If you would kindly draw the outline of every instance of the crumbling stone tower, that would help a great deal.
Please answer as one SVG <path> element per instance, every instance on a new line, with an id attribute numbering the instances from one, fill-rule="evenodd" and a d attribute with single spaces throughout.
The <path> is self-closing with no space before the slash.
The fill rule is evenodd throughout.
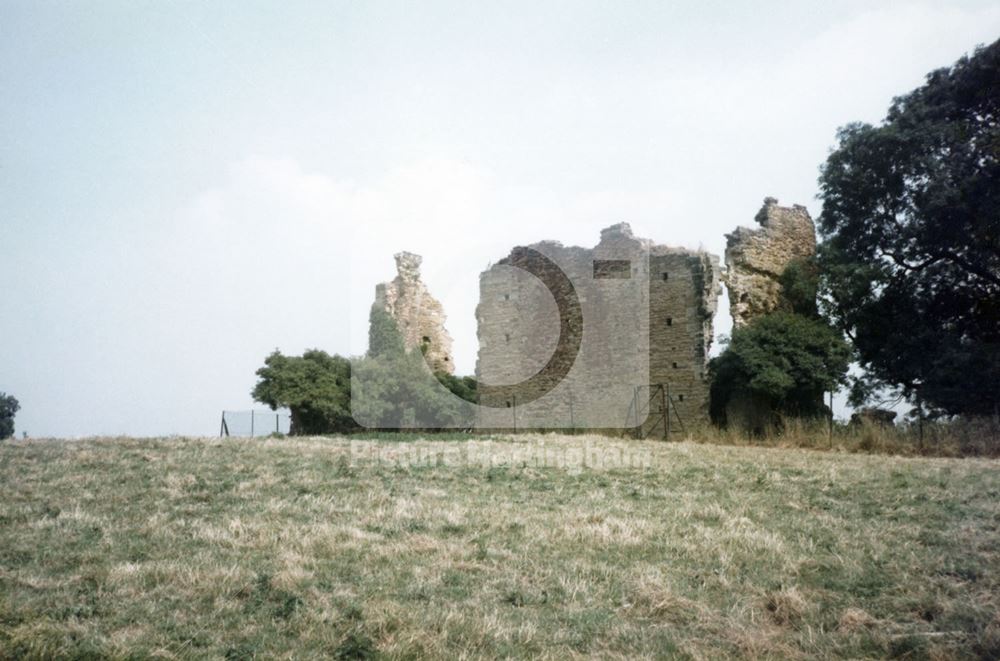
<path id="1" fill-rule="evenodd" d="M 444 325 L 446 317 L 441 303 L 432 296 L 420 277 L 421 256 L 404 251 L 394 255 L 398 274 L 391 282 L 377 284 L 374 307 L 385 311 L 395 320 L 407 351 L 422 347 L 428 363 L 433 371 L 454 372 L 452 353 L 452 340 Z"/>
<path id="2" fill-rule="evenodd" d="M 673 404 L 685 425 L 700 425 L 708 421 L 710 383 L 707 368 L 714 332 L 713 323 L 721 291 L 719 257 L 703 251 L 694 251 L 653 244 L 650 253 L 650 297 L 649 314 L 650 341 L 649 384 L 669 384 Z"/>
<path id="3" fill-rule="evenodd" d="M 730 307 L 734 327 L 744 326 L 754 318 L 775 311 L 783 302 L 779 280 L 786 267 L 794 260 L 813 257 L 816 253 L 816 241 L 815 226 L 805 206 L 781 207 L 775 198 L 767 197 L 754 219 L 761 227 L 756 230 L 741 226 L 727 236 L 725 259 L 727 267 L 726 283 L 729 291 Z"/>

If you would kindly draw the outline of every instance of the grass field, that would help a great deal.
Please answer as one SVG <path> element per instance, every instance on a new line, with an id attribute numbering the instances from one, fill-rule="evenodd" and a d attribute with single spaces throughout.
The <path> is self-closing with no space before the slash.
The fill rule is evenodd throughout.
<path id="1" fill-rule="evenodd" d="M 28 441 L 0 444 L 0 658 L 246 658 L 584 657 L 623 658 L 1000 658 L 1000 461 L 977 459 L 909 458 L 677 443 L 619 442 L 591 437 L 522 437 L 479 445 L 475 462 L 462 441 L 368 445 L 329 439 Z M 555 466 L 522 458 L 542 443 L 554 455 L 579 459 L 597 447 L 628 450 L 638 466 Z"/>

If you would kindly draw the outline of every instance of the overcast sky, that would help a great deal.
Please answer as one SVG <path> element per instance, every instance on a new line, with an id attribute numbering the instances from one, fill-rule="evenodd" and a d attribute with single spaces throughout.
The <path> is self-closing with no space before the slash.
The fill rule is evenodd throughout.
<path id="1" fill-rule="evenodd" d="M 460 373 L 474 370 L 478 272 L 514 246 L 547 238 L 590 247 L 609 223 L 628 221 L 637 233 L 662 243 L 724 251 L 724 233 L 749 223 L 767 194 L 818 214 L 816 173 L 842 123 L 880 120 L 892 97 L 920 85 L 925 73 L 1000 35 L 1000 7 L 993 2 L 839 3 L 580 2 L 550 3 L 49 2 L 0 0 L 0 240 L 3 293 L 0 317 L 0 389 L 19 398 L 18 434 L 47 435 L 214 433 L 220 409 L 250 409 L 254 372 L 273 348 L 295 354 L 312 347 L 345 354 L 362 353 L 375 283 L 394 277 L 393 253 L 405 249 L 424 255 L 424 278 L 446 307 Z M 730 327 L 727 312 L 716 321 L 721 333 Z"/>

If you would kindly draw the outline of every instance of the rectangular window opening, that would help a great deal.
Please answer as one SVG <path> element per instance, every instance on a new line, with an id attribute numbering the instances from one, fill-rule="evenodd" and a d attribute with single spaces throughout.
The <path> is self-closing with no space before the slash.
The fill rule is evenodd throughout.
<path id="1" fill-rule="evenodd" d="M 630 279 L 632 274 L 631 265 L 631 260 L 595 259 L 593 262 L 593 277 L 596 279 Z"/>

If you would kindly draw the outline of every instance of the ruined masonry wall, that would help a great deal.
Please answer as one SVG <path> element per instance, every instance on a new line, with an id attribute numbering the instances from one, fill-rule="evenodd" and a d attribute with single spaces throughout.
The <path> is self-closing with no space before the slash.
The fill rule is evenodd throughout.
<path id="1" fill-rule="evenodd" d="M 377 284 L 374 306 L 387 312 L 396 322 L 408 351 L 426 345 L 425 355 L 428 363 L 434 371 L 454 372 L 452 353 L 452 340 L 444 325 L 446 317 L 441 303 L 432 296 L 420 277 L 421 256 L 408 252 L 402 252 L 395 255 L 397 275 L 391 282 Z"/>
<path id="2" fill-rule="evenodd" d="M 668 383 L 675 407 L 685 425 L 708 423 L 709 383 L 707 364 L 713 338 L 713 321 L 721 289 L 718 257 L 704 252 L 693 252 L 654 245 L 650 258 L 650 337 L 649 384 Z"/>
<path id="3" fill-rule="evenodd" d="M 634 237 L 629 226 L 623 223 L 602 230 L 600 242 L 594 248 L 564 247 L 552 241 L 528 246 L 554 258 L 575 284 L 587 314 L 583 348 L 562 388 L 568 392 L 545 412 L 567 427 L 584 422 L 587 415 L 618 415 L 623 421 L 627 412 L 616 400 L 614 406 L 622 410 L 600 411 L 603 401 L 582 402 L 583 393 L 596 393 L 622 385 L 609 382 L 609 367 L 631 359 L 649 371 L 629 381 L 628 386 L 668 383 L 678 412 L 687 427 L 707 422 L 709 385 L 706 366 L 713 333 L 712 322 L 721 290 L 719 258 L 706 253 L 668 247 Z M 518 382 L 543 366 L 552 352 L 558 332 L 556 309 L 544 287 L 531 276 L 517 277 L 503 260 L 480 274 L 480 301 L 477 313 L 479 348 L 476 377 L 489 384 Z M 592 277 L 595 259 L 615 259 L 634 255 L 634 278 L 643 285 L 615 291 Z M 636 332 L 649 334 L 648 356 L 631 356 L 637 349 L 632 339 Z M 496 412 L 498 425 L 512 416 L 506 411 Z M 648 318 L 640 319 L 636 311 L 648 307 Z M 654 415 L 660 404 L 653 402 Z"/>
<path id="4" fill-rule="evenodd" d="M 729 291 L 730 308 L 735 328 L 744 326 L 754 318 L 772 312 L 780 307 L 783 301 L 779 279 L 789 263 L 796 259 L 813 257 L 816 253 L 815 226 L 806 208 L 800 205 L 789 207 L 779 206 L 776 199 L 768 197 L 755 218 L 761 229 L 741 227 L 726 235 L 727 241 L 725 260 L 727 267 L 726 283 Z"/>
<path id="5" fill-rule="evenodd" d="M 707 365 L 721 280 L 718 257 L 702 252 L 673 248 L 635 237 L 625 223 L 602 229 L 600 242 L 593 248 L 565 247 L 554 241 L 528 246 L 551 257 L 571 279 L 586 313 L 581 352 L 555 389 L 542 410 L 532 412 L 531 402 L 510 413 L 499 407 L 485 414 L 496 418 L 479 423 L 509 428 L 519 414 L 528 428 L 534 412 L 551 427 L 587 426 L 587 416 L 626 421 L 619 394 L 626 385 L 610 376 L 622 362 L 643 367 L 628 387 L 667 383 L 684 424 L 694 426 L 708 421 L 709 389 Z M 523 259 L 525 248 L 514 248 L 508 257 L 481 273 L 477 315 L 479 350 L 475 375 L 483 383 L 497 385 L 520 383 L 538 372 L 552 355 L 560 331 L 554 297 L 536 278 L 508 265 L 516 256 Z M 781 207 L 774 198 L 766 198 L 755 219 L 760 229 L 740 227 L 726 236 L 726 278 L 734 327 L 742 327 L 756 317 L 777 310 L 784 304 L 779 279 L 790 262 L 816 255 L 815 225 L 804 206 Z M 428 363 L 437 371 L 454 372 L 451 338 L 444 327 L 445 315 L 441 304 L 433 298 L 420 278 L 420 256 L 405 252 L 395 255 L 398 274 L 393 281 L 377 285 L 375 305 L 394 317 L 408 349 L 425 346 Z M 619 289 L 592 276 L 595 260 L 631 259 L 635 281 L 644 285 Z M 648 334 L 649 344 L 636 348 L 635 333 Z M 636 312 L 648 308 L 648 317 Z M 659 404 L 651 404 L 654 417 Z M 551 385 L 542 379 L 539 387 Z M 494 396 L 506 398 L 501 390 Z"/>

